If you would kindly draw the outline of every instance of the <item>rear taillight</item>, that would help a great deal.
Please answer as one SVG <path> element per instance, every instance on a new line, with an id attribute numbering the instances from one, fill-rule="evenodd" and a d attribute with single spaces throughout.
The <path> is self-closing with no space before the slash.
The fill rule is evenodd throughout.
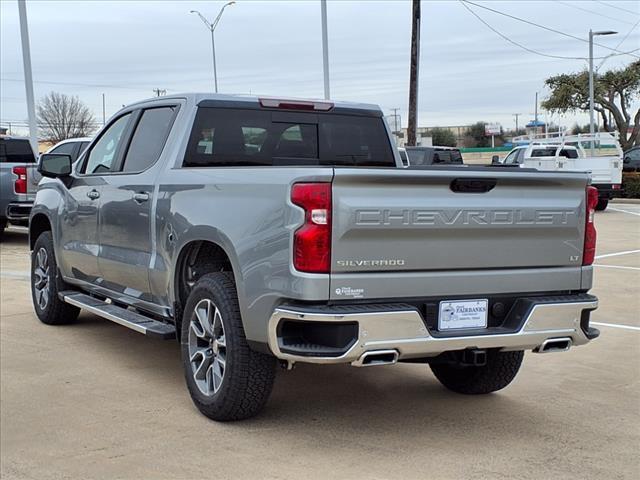
<path id="1" fill-rule="evenodd" d="M 598 190 L 594 187 L 588 185 L 586 192 L 586 216 L 585 233 L 582 265 L 589 265 L 593 264 L 595 258 L 596 240 L 597 235 L 594 223 L 595 211 L 598 201 Z"/>
<path id="2" fill-rule="evenodd" d="M 332 206 L 331 183 L 298 183 L 293 185 L 291 192 L 291 201 L 305 210 L 305 222 L 294 234 L 294 244 L 293 261 L 295 269 L 299 271 L 313 273 L 329 273 L 331 258 L 331 210 Z"/>
<path id="3" fill-rule="evenodd" d="M 27 194 L 27 171 L 26 167 L 22 166 L 17 167 L 13 167 L 12 170 L 13 174 L 17 176 L 17 178 L 14 183 L 14 189 L 15 193 L 20 194 Z"/>

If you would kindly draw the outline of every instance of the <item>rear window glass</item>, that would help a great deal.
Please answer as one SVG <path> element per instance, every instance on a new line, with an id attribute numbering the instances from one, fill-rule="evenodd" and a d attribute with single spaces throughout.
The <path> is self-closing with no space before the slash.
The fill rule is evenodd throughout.
<path id="1" fill-rule="evenodd" d="M 551 157 L 555 156 L 556 150 L 556 148 L 540 148 L 538 149 L 533 149 L 531 154 L 531 158 L 542 157 Z"/>
<path id="2" fill-rule="evenodd" d="M 346 115 L 240 109 L 202 108 L 197 113 L 184 161 L 186 167 L 236 166 L 332 165 L 341 166 L 384 166 L 395 167 L 395 162 L 387 134 L 381 118 Z"/>
<path id="3" fill-rule="evenodd" d="M 35 159 L 29 140 L 19 139 L 0 139 L 0 162 L 5 163 L 34 163 Z"/>

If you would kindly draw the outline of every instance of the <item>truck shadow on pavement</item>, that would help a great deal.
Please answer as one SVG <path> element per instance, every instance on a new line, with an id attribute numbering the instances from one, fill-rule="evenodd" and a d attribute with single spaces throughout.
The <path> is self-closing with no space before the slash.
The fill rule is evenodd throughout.
<path id="1" fill-rule="evenodd" d="M 291 372 L 279 369 L 271 398 L 262 414 L 252 419 L 224 425 L 232 429 L 294 428 L 311 427 L 322 430 L 329 435 L 336 428 L 363 436 L 396 431 L 399 436 L 406 430 L 460 429 L 460 433 L 490 423 L 492 428 L 513 428 L 514 424 L 522 427 L 531 421 L 531 405 L 519 407 L 518 400 L 511 398 L 508 389 L 501 393 L 482 396 L 463 396 L 444 389 L 431 373 L 427 364 L 400 364 L 392 366 L 358 368 L 347 365 L 310 365 L 298 364 Z M 147 396 L 151 391 L 156 403 L 171 402 L 166 408 L 171 409 L 174 415 L 194 416 L 200 419 L 204 428 L 223 425 L 209 421 L 196 410 L 189 398 L 183 377 L 179 346 L 175 340 L 163 341 L 150 339 L 89 314 L 82 314 L 78 323 L 65 328 L 76 330 L 111 369 L 126 369 L 129 376 L 140 375 L 139 382 L 144 382 Z"/>

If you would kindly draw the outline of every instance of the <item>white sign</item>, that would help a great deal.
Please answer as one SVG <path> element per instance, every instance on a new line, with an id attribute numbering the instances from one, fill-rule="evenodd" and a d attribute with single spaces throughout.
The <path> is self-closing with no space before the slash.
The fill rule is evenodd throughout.
<path id="1" fill-rule="evenodd" d="M 485 136 L 489 136 L 500 135 L 501 131 L 501 127 L 500 124 L 485 124 Z"/>

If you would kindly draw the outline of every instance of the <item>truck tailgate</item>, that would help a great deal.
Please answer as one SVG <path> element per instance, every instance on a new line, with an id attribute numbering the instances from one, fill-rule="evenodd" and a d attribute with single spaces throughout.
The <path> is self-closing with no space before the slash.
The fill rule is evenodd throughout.
<path id="1" fill-rule="evenodd" d="M 413 272 L 471 270 L 477 275 L 482 269 L 547 268 L 572 267 L 579 270 L 582 257 L 585 217 L 585 191 L 589 175 L 582 173 L 539 172 L 516 169 L 497 169 L 436 168 L 427 170 L 401 169 L 335 169 L 333 189 L 332 273 Z"/>

